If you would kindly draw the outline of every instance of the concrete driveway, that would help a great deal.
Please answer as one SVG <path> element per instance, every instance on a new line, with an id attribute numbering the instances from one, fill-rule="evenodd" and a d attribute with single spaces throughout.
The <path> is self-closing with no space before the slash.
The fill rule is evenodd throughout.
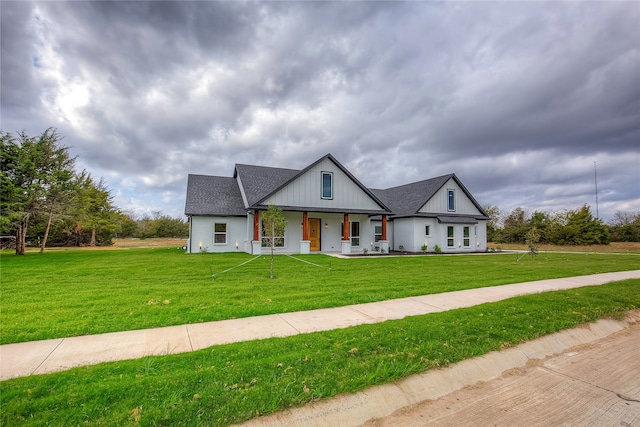
<path id="1" fill-rule="evenodd" d="M 446 368 L 432 370 L 389 384 L 373 387 L 358 393 L 342 395 L 298 408 L 251 420 L 244 425 L 255 427 L 303 426 L 307 427 L 342 426 L 388 427 L 441 426 L 640 426 L 640 310 L 635 310 L 623 322 L 605 319 L 573 329 L 546 336 L 509 349 L 466 360 Z"/>
<path id="2" fill-rule="evenodd" d="M 640 426 L 640 324 L 636 324 L 624 330 L 594 343 L 572 348 L 558 355 L 530 362 L 525 367 L 509 370 L 497 379 L 468 386 L 434 401 L 428 401 L 402 409 L 391 415 L 380 419 L 371 420 L 363 425 L 368 427 L 469 426 Z"/>

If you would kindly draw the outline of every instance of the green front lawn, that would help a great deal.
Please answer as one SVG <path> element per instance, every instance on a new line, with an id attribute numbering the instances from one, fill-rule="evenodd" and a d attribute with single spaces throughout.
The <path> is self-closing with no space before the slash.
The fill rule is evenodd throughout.
<path id="1" fill-rule="evenodd" d="M 269 279 L 269 256 L 262 256 L 242 266 L 237 265 L 254 258 L 247 254 L 184 254 L 178 249 L 158 248 L 119 250 L 66 250 L 18 256 L 6 251 L 2 252 L 0 262 L 1 282 L 0 309 L 2 317 L 1 344 L 200 322 L 347 305 L 403 297 L 551 278 L 640 269 L 640 256 L 632 255 L 549 253 L 540 255 L 534 260 L 525 256 L 516 262 L 516 255 L 498 254 L 482 255 L 363 258 L 341 259 L 320 255 L 276 256 L 274 280 Z"/>
<path id="2" fill-rule="evenodd" d="M 356 391 L 503 348 L 606 316 L 620 318 L 627 310 L 640 308 L 640 279 L 598 286 L 525 296 L 468 308 L 325 332 L 217 346 L 191 353 L 101 364 L 53 374 L 13 379 L 1 383 L 0 424 L 8 426 L 79 425 L 104 426 L 224 426 L 339 394 Z M 506 262 L 505 258 L 498 257 L 477 261 L 464 257 L 462 261 L 445 259 L 384 261 L 384 265 L 412 266 L 428 264 L 477 262 L 490 264 Z M 332 274 L 346 274 L 356 262 L 350 261 Z M 281 278 L 294 273 L 284 269 L 286 262 L 282 261 Z M 530 263 L 525 269 L 531 272 L 544 267 Z M 200 262 L 199 257 L 188 257 L 186 263 Z M 521 267 L 510 265 L 513 275 Z M 566 260 L 569 265 L 578 262 Z"/>

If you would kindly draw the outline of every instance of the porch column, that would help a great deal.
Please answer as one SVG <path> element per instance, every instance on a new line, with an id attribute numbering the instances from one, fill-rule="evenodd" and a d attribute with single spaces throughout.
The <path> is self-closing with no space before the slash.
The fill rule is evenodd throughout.
<path id="1" fill-rule="evenodd" d="M 262 248 L 262 243 L 260 237 L 260 218 L 259 211 L 254 211 L 254 216 L 253 239 L 251 243 L 252 247 L 252 254 L 257 255 L 261 254 Z"/>
<path id="2" fill-rule="evenodd" d="M 387 239 L 387 217 L 386 215 L 382 215 L 382 231 L 381 240 L 386 241 Z"/>
<path id="3" fill-rule="evenodd" d="M 343 237 L 341 243 L 341 254 L 351 254 L 351 243 L 349 235 L 349 217 L 347 213 L 345 213 L 343 223 Z"/>
<path id="4" fill-rule="evenodd" d="M 302 240 L 306 241 L 309 240 L 309 229 L 308 216 L 308 212 L 304 212 L 303 215 L 303 235 Z"/>
<path id="5" fill-rule="evenodd" d="M 303 212 L 302 235 L 302 239 L 300 243 L 300 254 L 309 254 L 310 252 L 309 229 L 308 212 Z"/>
<path id="6" fill-rule="evenodd" d="M 256 210 L 254 214 L 254 223 L 253 240 L 256 241 L 260 240 L 259 235 L 259 226 L 260 224 L 259 211 Z"/>
<path id="7" fill-rule="evenodd" d="M 349 240 L 349 217 L 347 213 L 344 214 L 343 227 L 343 240 Z"/>
<path id="8" fill-rule="evenodd" d="M 381 240 L 378 242 L 380 245 L 381 252 L 388 253 L 389 251 L 389 242 L 387 239 L 387 217 L 386 215 L 382 215 L 382 231 Z"/>

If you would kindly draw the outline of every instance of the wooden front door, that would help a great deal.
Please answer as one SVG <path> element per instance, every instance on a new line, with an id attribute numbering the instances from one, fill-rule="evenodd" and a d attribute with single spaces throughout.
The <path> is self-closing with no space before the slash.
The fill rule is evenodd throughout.
<path id="1" fill-rule="evenodd" d="M 321 247 L 320 243 L 321 229 L 321 220 L 316 218 L 311 218 L 307 221 L 309 222 L 309 233 L 310 247 L 310 251 L 320 251 Z"/>

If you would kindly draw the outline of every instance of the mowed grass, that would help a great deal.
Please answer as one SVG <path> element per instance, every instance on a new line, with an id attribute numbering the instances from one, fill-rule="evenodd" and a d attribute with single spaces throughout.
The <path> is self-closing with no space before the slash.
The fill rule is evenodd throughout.
<path id="1" fill-rule="evenodd" d="M 167 426 L 224 426 L 344 393 L 353 392 L 503 348 L 604 317 L 620 318 L 629 310 L 640 307 L 640 280 L 629 280 L 605 285 L 525 296 L 468 308 L 325 332 L 218 346 L 190 353 L 100 364 L 48 375 L 25 377 L 2 382 L 2 399 L 0 409 L 0 424 L 10 426 L 70 425 Z"/>
<path id="2" fill-rule="evenodd" d="M 188 255 L 174 248 L 99 251 L 65 250 L 18 256 L 6 251 L 1 254 L 0 310 L 2 314 L 1 344 L 210 321 L 370 302 L 396 298 L 536 280 L 615 271 L 640 269 L 640 256 L 630 255 L 553 253 L 541 254 L 534 260 L 526 256 L 519 259 L 513 254 L 490 254 L 486 255 L 397 257 L 339 259 L 322 255 L 275 256 L 275 279 L 269 279 L 269 256 L 253 257 L 245 253 Z"/>

